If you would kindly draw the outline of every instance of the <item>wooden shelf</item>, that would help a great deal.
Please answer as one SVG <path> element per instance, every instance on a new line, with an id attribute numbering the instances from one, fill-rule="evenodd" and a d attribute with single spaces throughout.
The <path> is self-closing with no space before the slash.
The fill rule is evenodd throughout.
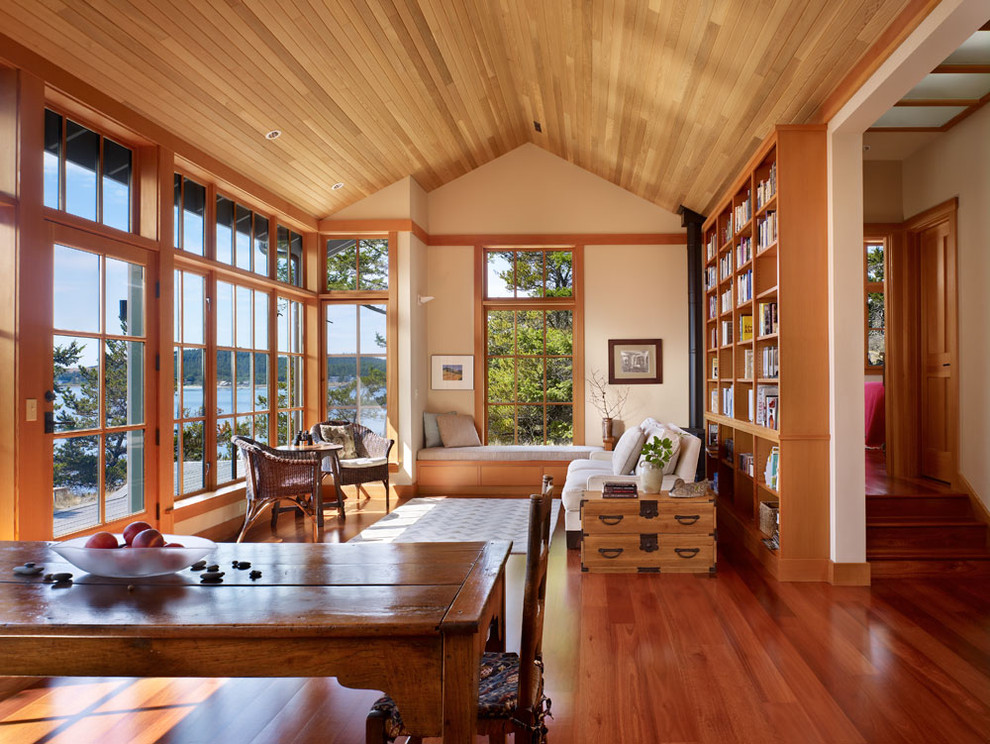
<path id="1" fill-rule="evenodd" d="M 776 211 L 776 240 L 760 250 L 754 244 L 752 257 L 716 286 L 706 290 L 706 299 L 718 298 L 743 275 L 752 277 L 753 299 L 737 304 L 732 313 L 720 313 L 719 320 L 753 313 L 754 331 L 759 330 L 758 302 L 777 302 L 784 330 L 706 350 L 706 365 L 725 352 L 733 353 L 718 366 L 723 373 L 742 368 L 744 352 L 752 350 L 756 369 L 763 371 L 756 354 L 768 346 L 776 346 L 779 377 L 709 379 L 708 394 L 720 395 L 733 384 L 735 417 L 713 412 L 705 414 L 706 442 L 716 437 L 705 462 L 719 471 L 720 523 L 724 520 L 728 536 L 746 547 L 779 580 L 829 580 L 828 403 L 827 300 L 824 290 L 828 280 L 827 241 L 826 134 L 823 126 L 780 126 L 767 138 L 727 190 L 703 228 L 704 242 L 720 241 L 730 216 L 748 193 L 755 197 L 758 185 L 776 171 L 777 192 L 737 230 L 731 242 L 737 245 L 741 236 L 758 241 L 760 221 Z M 780 542 L 778 550 L 767 549 L 759 528 L 759 503 L 770 500 L 780 501 Z M 749 420 L 765 386 L 776 386 L 778 432 Z M 764 481 L 765 466 L 772 451 L 779 452 L 779 466 L 785 480 L 783 489 L 770 489 Z M 723 456 L 724 441 L 732 438 L 735 451 L 752 453 L 754 477 Z M 787 288 L 786 302 L 781 302 L 781 289 Z"/>

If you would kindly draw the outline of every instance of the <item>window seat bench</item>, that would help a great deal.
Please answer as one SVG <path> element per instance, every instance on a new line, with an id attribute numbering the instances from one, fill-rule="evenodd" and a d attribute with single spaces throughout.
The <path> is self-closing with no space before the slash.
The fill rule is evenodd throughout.
<path id="1" fill-rule="evenodd" d="M 557 493 L 566 478 L 567 466 L 572 460 L 589 458 L 592 452 L 604 451 L 601 446 L 561 445 L 536 446 L 516 445 L 490 445 L 451 448 L 439 447 L 420 449 L 417 455 L 417 494 L 423 495 L 525 496 L 538 492 L 543 475 L 553 476 Z"/>

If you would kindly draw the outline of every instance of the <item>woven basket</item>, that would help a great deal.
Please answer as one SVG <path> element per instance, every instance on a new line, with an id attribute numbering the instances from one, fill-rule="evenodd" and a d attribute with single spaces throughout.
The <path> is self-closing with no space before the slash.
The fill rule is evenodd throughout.
<path id="1" fill-rule="evenodd" d="M 779 501 L 761 501 L 759 507 L 759 513 L 760 529 L 762 533 L 768 536 L 772 536 L 778 530 L 779 518 Z"/>

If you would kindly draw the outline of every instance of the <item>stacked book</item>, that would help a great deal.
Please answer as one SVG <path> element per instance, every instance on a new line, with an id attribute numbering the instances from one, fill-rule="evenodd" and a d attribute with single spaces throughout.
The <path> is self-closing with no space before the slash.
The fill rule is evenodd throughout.
<path id="1" fill-rule="evenodd" d="M 603 498 L 638 498 L 637 486 L 635 482 L 604 482 L 602 492 Z"/>

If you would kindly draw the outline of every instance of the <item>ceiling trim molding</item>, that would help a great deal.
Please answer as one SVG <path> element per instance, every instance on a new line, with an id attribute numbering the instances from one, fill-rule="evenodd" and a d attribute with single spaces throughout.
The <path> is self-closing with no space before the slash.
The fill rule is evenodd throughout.
<path id="1" fill-rule="evenodd" d="M 939 4 L 940 0 L 910 0 L 906 7 L 884 31 L 870 49 L 836 87 L 810 119 L 812 123 L 828 123 L 902 43 Z"/>

